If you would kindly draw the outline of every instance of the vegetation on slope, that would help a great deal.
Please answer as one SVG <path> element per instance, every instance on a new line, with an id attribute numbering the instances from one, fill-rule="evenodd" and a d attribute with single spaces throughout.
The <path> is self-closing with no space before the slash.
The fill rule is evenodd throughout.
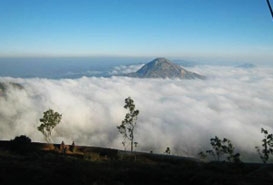
<path id="1" fill-rule="evenodd" d="M 20 183 L 29 185 L 34 184 L 98 184 L 127 184 L 151 184 L 202 184 L 206 185 L 217 184 L 265 184 L 272 184 L 273 180 L 273 165 L 267 164 L 238 164 L 223 162 L 214 162 L 206 163 L 187 158 L 168 155 L 162 155 L 146 153 L 138 153 L 124 152 L 112 149 L 93 147 L 76 146 L 75 153 L 69 150 L 70 145 L 64 145 L 69 148 L 64 154 L 61 150 L 61 145 L 54 145 L 39 143 L 31 143 L 32 147 L 32 151 L 27 153 L 19 153 L 9 149 L 13 141 L 0 142 L 0 143 L 0 184 L 3 185 Z"/>

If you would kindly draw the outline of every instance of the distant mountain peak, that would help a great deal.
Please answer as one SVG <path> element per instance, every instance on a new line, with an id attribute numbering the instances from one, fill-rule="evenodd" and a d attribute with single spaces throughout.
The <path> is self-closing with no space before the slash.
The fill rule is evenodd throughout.
<path id="1" fill-rule="evenodd" d="M 235 67 L 240 68 L 254 68 L 257 66 L 251 63 L 244 63 Z"/>
<path id="2" fill-rule="evenodd" d="M 153 63 L 167 63 L 165 62 L 170 63 L 172 62 L 167 59 L 163 57 L 157 57 L 159 58 L 156 58 L 150 62 Z"/>
<path id="3" fill-rule="evenodd" d="M 159 57 L 161 58 L 156 58 L 150 62 L 146 64 L 140 69 L 137 72 L 128 74 L 126 75 L 132 77 L 147 78 L 172 78 L 191 79 L 204 79 L 205 77 L 196 73 L 191 72 L 186 70 L 178 65 L 163 57 Z"/>

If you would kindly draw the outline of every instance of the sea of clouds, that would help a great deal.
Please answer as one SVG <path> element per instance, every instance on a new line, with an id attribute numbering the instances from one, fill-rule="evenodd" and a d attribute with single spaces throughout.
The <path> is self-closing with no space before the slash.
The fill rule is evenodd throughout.
<path id="1" fill-rule="evenodd" d="M 232 67 L 206 66 L 197 66 L 188 69 L 208 77 L 204 80 L 156 79 L 143 79 L 113 76 L 109 78 L 99 77 L 83 77 L 76 79 L 53 79 L 33 78 L 29 79 L 1 77 L 0 83 L 13 82 L 23 85 L 23 89 L 9 85 L 5 93 L 0 93 L 0 139 L 11 139 L 19 135 L 26 135 L 34 141 L 44 142 L 43 135 L 36 130 L 40 123 L 39 119 L 43 116 L 43 112 L 50 108 L 62 114 L 62 122 L 54 129 L 52 137 L 54 142 L 59 143 L 63 141 L 69 144 L 73 141 L 79 145 L 85 145 L 116 148 L 123 149 L 121 136 L 116 128 L 122 121 L 126 113 L 124 107 L 124 99 L 130 96 L 135 102 L 136 107 L 140 112 L 137 123 L 135 138 L 139 144 L 136 150 L 158 153 L 163 153 L 166 147 L 170 147 L 173 154 L 187 156 L 195 156 L 202 150 L 210 149 L 210 138 L 217 136 L 221 138 L 225 137 L 231 140 L 236 150 L 240 152 L 244 160 L 259 160 L 255 147 L 260 146 L 263 136 L 260 132 L 261 127 L 268 129 L 271 133 L 273 129 L 273 69 L 260 67 L 245 69 Z M 116 67 L 112 73 L 116 74 L 124 72 L 131 72 L 142 65 L 135 66 L 124 66 Z"/>

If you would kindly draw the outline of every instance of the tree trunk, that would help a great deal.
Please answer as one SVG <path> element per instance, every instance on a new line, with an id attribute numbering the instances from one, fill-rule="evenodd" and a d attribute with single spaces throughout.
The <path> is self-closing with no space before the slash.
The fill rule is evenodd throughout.
<path id="1" fill-rule="evenodd" d="M 273 11 L 270 3 L 269 0 L 267 0 L 267 3 L 272 17 L 273 19 Z"/>
<path id="2" fill-rule="evenodd" d="M 131 143 L 131 152 L 133 152 L 134 138 L 134 127 L 132 130 L 131 136 L 132 134 Z"/>

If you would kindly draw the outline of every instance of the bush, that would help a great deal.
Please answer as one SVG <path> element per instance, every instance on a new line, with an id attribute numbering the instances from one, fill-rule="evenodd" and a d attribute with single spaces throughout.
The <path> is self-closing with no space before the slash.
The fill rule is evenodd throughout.
<path id="1" fill-rule="evenodd" d="M 16 136 L 15 139 L 11 140 L 11 150 L 17 153 L 23 154 L 28 153 L 31 151 L 32 151 L 31 143 L 31 139 L 28 137 L 24 135 L 20 135 L 22 136 Z"/>
<path id="2" fill-rule="evenodd" d="M 224 155 L 225 156 L 226 156 L 228 161 L 231 162 L 236 163 L 240 163 L 240 154 L 238 153 L 234 154 L 234 148 L 230 140 L 225 138 L 221 139 L 216 136 L 214 137 L 216 138 L 211 138 L 210 141 L 212 148 L 212 150 L 207 150 L 206 153 L 202 152 L 199 153 L 200 159 L 202 160 L 206 159 L 207 155 L 208 154 L 212 156 L 215 160 L 220 161 Z"/>

